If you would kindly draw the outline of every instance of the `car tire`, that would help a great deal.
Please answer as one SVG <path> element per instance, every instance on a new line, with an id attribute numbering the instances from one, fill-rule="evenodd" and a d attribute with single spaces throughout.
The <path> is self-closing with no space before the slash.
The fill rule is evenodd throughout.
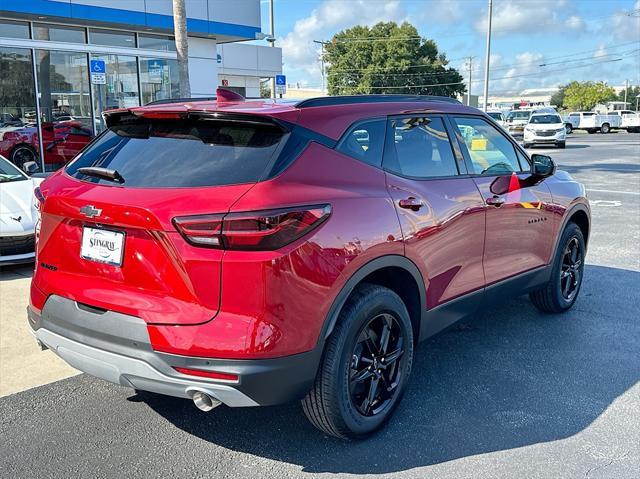
<path id="1" fill-rule="evenodd" d="M 584 274 L 584 262 L 586 249 L 583 233 L 576 223 L 569 222 L 562 234 L 554 258 L 554 262 L 550 280 L 545 285 L 529 294 L 530 299 L 537 309 L 546 313 L 561 313 L 571 309 L 579 294 Z M 577 247 L 575 256 L 572 254 Z"/>
<path id="2" fill-rule="evenodd" d="M 589 134 L 595 134 L 597 130 L 592 129 L 588 129 L 587 132 Z"/>
<path id="3" fill-rule="evenodd" d="M 9 159 L 12 163 L 22 170 L 25 163 L 32 161 L 38 162 L 37 154 L 34 148 L 29 145 L 25 144 L 20 144 L 12 149 Z"/>
<path id="4" fill-rule="evenodd" d="M 573 132 L 573 128 L 572 125 L 568 124 L 565 124 L 565 130 L 567 134 L 571 134 Z"/>
<path id="5" fill-rule="evenodd" d="M 566 147 L 566 142 L 562 141 L 564 142 L 559 142 L 557 143 L 557 147 L 561 149 L 565 149 Z"/>
<path id="6" fill-rule="evenodd" d="M 610 125 L 607 123 L 605 123 L 601 126 L 600 131 L 603 134 L 608 134 L 610 131 Z"/>
<path id="7" fill-rule="evenodd" d="M 328 339 L 313 388 L 302 401 L 304 413 L 312 424 L 324 433 L 343 439 L 351 439 L 365 437 L 382 427 L 390 417 L 401 399 L 409 378 L 413 360 L 414 344 L 412 325 L 406 306 L 398 295 L 389 289 L 378 285 L 362 284 L 356 288 L 341 310 L 334 330 Z M 388 329 L 386 353 L 380 349 L 384 336 L 383 329 Z M 389 364 L 391 353 L 396 353 L 397 357 Z"/>

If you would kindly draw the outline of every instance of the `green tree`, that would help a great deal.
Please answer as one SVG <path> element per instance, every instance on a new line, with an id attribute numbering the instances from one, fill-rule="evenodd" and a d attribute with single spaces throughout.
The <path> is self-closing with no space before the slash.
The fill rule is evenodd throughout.
<path id="1" fill-rule="evenodd" d="M 270 78 L 265 78 L 267 79 L 261 79 L 260 82 L 260 97 L 263 98 L 271 98 L 271 93 Z"/>
<path id="2" fill-rule="evenodd" d="M 568 85 L 560 86 L 557 92 L 553 94 L 550 100 L 550 104 L 554 106 L 560 110 L 566 108 L 564 103 L 565 99 L 565 93 L 570 84 L 566 84 Z"/>
<path id="3" fill-rule="evenodd" d="M 640 94 L 640 86 L 630 86 L 627 90 L 627 101 L 634 110 L 636 103 L 636 99 Z M 625 101 L 625 91 L 623 88 L 617 95 L 616 101 Z"/>
<path id="4" fill-rule="evenodd" d="M 456 69 L 449 67 L 445 54 L 439 52 L 435 41 L 421 38 L 414 26 L 406 22 L 400 25 L 393 22 L 381 23 L 372 26 L 357 26 L 337 33 L 325 47 L 325 61 L 327 65 L 328 89 L 330 95 L 365 94 L 426 94 L 452 96 L 467 91 L 462 77 Z"/>
<path id="5" fill-rule="evenodd" d="M 569 109 L 576 110 L 582 110 L 586 111 L 591 110 L 599 103 L 610 101 L 616 98 L 615 90 L 603 82 L 594 82 L 589 81 L 585 82 L 573 82 L 567 86 L 565 92 L 564 103 Z"/>

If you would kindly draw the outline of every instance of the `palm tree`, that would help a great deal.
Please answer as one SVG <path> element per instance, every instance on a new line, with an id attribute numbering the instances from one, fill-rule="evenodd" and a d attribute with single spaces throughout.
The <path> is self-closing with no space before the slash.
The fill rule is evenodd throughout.
<path id="1" fill-rule="evenodd" d="M 173 0 L 173 15 L 174 21 L 175 41 L 177 53 L 177 59 L 179 74 L 179 84 L 180 96 L 184 98 L 191 98 L 188 64 L 188 49 L 187 28 L 186 23 L 187 19 L 186 14 L 185 0 Z"/>

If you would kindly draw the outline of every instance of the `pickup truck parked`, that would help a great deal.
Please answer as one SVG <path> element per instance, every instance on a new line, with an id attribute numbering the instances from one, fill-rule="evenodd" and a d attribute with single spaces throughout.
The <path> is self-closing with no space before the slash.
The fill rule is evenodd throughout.
<path id="1" fill-rule="evenodd" d="M 592 112 L 572 112 L 565 118 L 565 126 L 568 134 L 575 130 L 585 130 L 591 134 L 599 131 L 604 134 L 609 133 L 612 128 L 620 128 L 621 118 L 619 115 L 603 115 Z"/>
<path id="2" fill-rule="evenodd" d="M 614 115 L 620 117 L 620 124 L 619 128 L 627 131 L 633 133 L 640 133 L 640 113 L 635 111 L 627 110 L 617 110 L 608 112 L 607 115 L 613 116 Z"/>

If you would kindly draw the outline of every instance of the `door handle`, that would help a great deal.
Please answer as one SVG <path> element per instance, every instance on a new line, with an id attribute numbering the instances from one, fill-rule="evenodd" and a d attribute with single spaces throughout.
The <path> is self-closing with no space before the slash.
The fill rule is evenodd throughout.
<path id="1" fill-rule="evenodd" d="M 495 195 L 492 197 L 486 198 L 486 201 L 485 199 L 487 205 L 491 205 L 496 207 L 500 207 L 501 206 L 505 203 L 505 199 L 502 197 Z"/>
<path id="2" fill-rule="evenodd" d="M 410 198 L 402 199 L 399 201 L 399 205 L 401 208 L 410 209 L 414 211 L 418 210 L 423 206 L 423 202 L 420 200 L 414 197 L 408 197 Z"/>

